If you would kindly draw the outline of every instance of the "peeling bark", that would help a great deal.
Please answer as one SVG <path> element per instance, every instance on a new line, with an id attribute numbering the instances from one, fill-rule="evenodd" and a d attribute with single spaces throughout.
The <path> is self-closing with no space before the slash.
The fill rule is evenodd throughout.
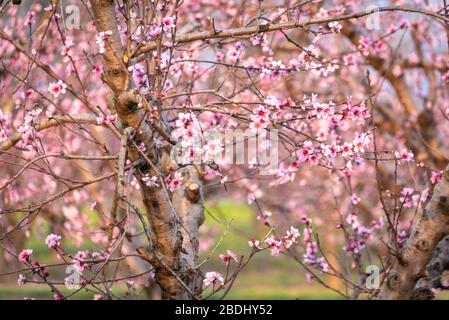
<path id="1" fill-rule="evenodd" d="M 432 258 L 426 268 L 428 284 L 428 287 L 432 289 L 436 289 L 440 288 L 445 289 L 449 289 L 449 287 L 444 287 L 441 281 L 441 276 L 443 275 L 444 271 L 449 270 L 449 236 L 447 236 L 440 241 L 435 250 Z"/>
<path id="2" fill-rule="evenodd" d="M 181 257 L 182 263 L 185 269 L 185 281 L 196 295 L 200 295 L 202 287 L 202 278 L 199 271 L 196 266 L 198 261 L 199 237 L 199 227 L 204 221 L 203 193 L 202 186 L 201 175 L 196 166 L 189 166 L 182 169 L 184 178 L 182 187 L 173 193 L 173 202 L 175 210 L 178 214 L 182 222 L 181 232 L 184 240 L 181 252 Z"/>

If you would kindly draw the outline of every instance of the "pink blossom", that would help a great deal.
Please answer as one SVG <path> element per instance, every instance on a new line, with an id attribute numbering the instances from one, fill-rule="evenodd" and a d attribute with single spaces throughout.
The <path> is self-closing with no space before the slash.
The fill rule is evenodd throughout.
<path id="1" fill-rule="evenodd" d="M 45 241 L 46 245 L 51 249 L 55 249 L 59 247 L 60 245 L 61 236 L 55 234 L 52 234 L 48 235 Z"/>
<path id="2" fill-rule="evenodd" d="M 371 40 L 367 38 L 362 36 L 359 42 L 358 48 L 360 51 L 364 56 L 368 56 L 369 52 L 369 48 L 372 44 L 372 42 Z"/>
<path id="3" fill-rule="evenodd" d="M 443 174 L 443 171 L 433 171 L 431 175 L 431 183 L 434 184 L 438 183 L 442 178 Z"/>
<path id="4" fill-rule="evenodd" d="M 164 27 L 169 28 L 174 28 L 175 26 L 175 17 L 173 16 L 167 16 L 169 17 L 164 17 L 162 20 L 162 22 L 164 26 Z"/>
<path id="5" fill-rule="evenodd" d="M 227 250 L 227 254 L 226 255 L 222 254 L 219 255 L 220 260 L 226 265 L 228 265 L 232 259 L 233 260 L 238 263 L 238 259 L 235 253 L 230 250 Z"/>
<path id="6" fill-rule="evenodd" d="M 147 94 L 149 89 L 149 82 L 148 78 L 147 73 L 144 66 L 138 63 L 128 68 L 129 71 L 132 71 L 132 75 L 134 82 L 139 90 L 140 94 Z"/>
<path id="7" fill-rule="evenodd" d="M 274 256 L 278 256 L 283 247 L 282 241 L 275 239 L 275 237 L 273 236 L 271 236 L 265 240 L 266 245 L 267 244 L 271 251 L 271 255 Z"/>
<path id="8" fill-rule="evenodd" d="M 30 10 L 27 15 L 25 20 L 24 23 L 25 26 L 33 26 L 31 25 L 35 24 L 35 18 L 36 12 L 31 10 Z"/>
<path id="9" fill-rule="evenodd" d="M 249 247 L 251 248 L 260 249 L 260 242 L 257 240 L 253 238 L 254 239 L 252 239 L 249 241 L 248 242 Z"/>
<path id="10" fill-rule="evenodd" d="M 271 58 L 263 65 L 262 70 L 260 74 L 261 79 L 281 80 L 279 79 L 281 79 L 288 74 L 288 71 L 286 67 L 282 62 L 283 61 L 279 60 L 276 61 Z"/>
<path id="11" fill-rule="evenodd" d="M 63 56 L 67 56 L 71 57 L 73 54 L 72 48 L 74 44 L 72 39 L 69 37 L 68 36 L 64 42 L 64 45 L 62 50 L 61 51 L 61 55 Z"/>
<path id="12" fill-rule="evenodd" d="M 87 251 L 78 251 L 74 257 L 74 263 L 80 272 L 82 272 L 88 264 L 84 263 L 83 261 L 87 259 L 89 255 L 89 252 Z"/>
<path id="13" fill-rule="evenodd" d="M 146 186 L 151 187 L 159 187 L 159 184 L 157 182 L 158 179 L 157 176 L 153 176 L 145 175 L 146 176 L 142 177 L 142 181 L 144 182 Z"/>
<path id="14" fill-rule="evenodd" d="M 32 254 L 33 250 L 31 249 L 25 249 L 21 251 L 18 256 L 18 260 L 21 262 L 29 262 L 31 254 Z"/>
<path id="15" fill-rule="evenodd" d="M 97 202 L 95 201 L 91 202 L 89 205 L 89 209 L 94 210 L 96 208 L 97 204 Z"/>
<path id="16" fill-rule="evenodd" d="M 414 190 L 413 188 L 409 188 L 405 187 L 401 192 L 401 196 L 399 199 L 403 204 L 405 208 L 410 208 L 414 206 L 415 205 L 413 199 L 412 195 L 414 194 Z"/>
<path id="17" fill-rule="evenodd" d="M 323 149 L 323 152 L 324 156 L 330 159 L 334 159 L 339 151 L 340 151 L 340 147 L 334 142 L 330 145 L 325 145 Z"/>
<path id="18" fill-rule="evenodd" d="M 297 239 L 300 235 L 299 230 L 291 226 L 289 230 L 287 230 L 286 234 L 287 235 L 282 238 L 282 242 L 285 248 L 287 249 L 291 247 L 292 245 L 296 243 Z"/>
<path id="19" fill-rule="evenodd" d="M 92 69 L 94 72 L 95 73 L 98 75 L 101 74 L 102 70 L 101 66 L 97 65 L 94 65 L 93 64 Z"/>
<path id="20" fill-rule="evenodd" d="M 356 195 L 358 194 L 352 194 L 351 197 L 351 201 L 353 205 L 357 205 L 361 200 L 361 198 Z"/>
<path id="21" fill-rule="evenodd" d="M 65 94 L 66 92 L 67 85 L 61 80 L 57 81 L 59 82 L 49 84 L 48 90 L 55 98 L 57 97 L 61 94 Z"/>
<path id="22" fill-rule="evenodd" d="M 211 284 L 214 285 L 218 283 L 222 285 L 224 284 L 224 279 L 223 275 L 217 272 L 213 271 L 209 272 L 207 272 L 203 281 L 203 284 L 207 287 L 211 285 Z"/>
<path id="23" fill-rule="evenodd" d="M 442 80 L 445 81 L 447 84 L 449 81 L 449 71 L 447 71 L 444 75 L 443 73 Z"/>
<path id="24" fill-rule="evenodd" d="M 352 144 L 353 144 L 353 149 L 355 153 L 361 153 L 365 152 L 365 148 L 369 145 L 370 141 L 369 137 L 364 133 L 359 133 L 361 134 L 357 134 L 357 135 Z"/>
<path id="25" fill-rule="evenodd" d="M 312 219 L 305 214 L 302 214 L 301 217 L 301 222 L 306 225 L 310 225 L 312 223 Z"/>
<path id="26" fill-rule="evenodd" d="M 332 32 L 336 33 L 340 33 L 341 29 L 342 29 L 342 25 L 339 23 L 335 21 L 331 22 L 328 25 Z"/>
<path id="27" fill-rule="evenodd" d="M 26 277 L 21 274 L 19 274 L 17 282 L 19 286 L 21 286 L 25 284 L 26 282 Z"/>
<path id="28" fill-rule="evenodd" d="M 325 103 L 321 103 L 317 101 L 315 101 L 312 106 L 313 108 L 310 112 L 310 116 L 315 116 L 319 119 L 326 119 L 332 115 L 333 115 L 335 111 L 333 102 Z"/>
<path id="29" fill-rule="evenodd" d="M 395 157 L 396 157 L 398 161 L 403 160 L 407 162 L 413 161 L 414 155 L 411 151 L 407 151 L 405 150 L 400 153 L 399 152 L 395 152 Z"/>
<path id="30" fill-rule="evenodd" d="M 165 181 L 166 184 L 168 189 L 172 192 L 176 190 L 181 186 L 183 179 L 183 177 L 181 173 L 179 172 L 175 172 L 174 174 L 172 173 L 168 176 L 167 177 Z"/>
<path id="31" fill-rule="evenodd" d="M 127 285 L 128 289 L 132 289 L 130 288 L 134 287 L 134 281 L 132 280 L 127 280 L 126 283 L 126 287 Z"/>
<path id="32" fill-rule="evenodd" d="M 345 142 L 341 148 L 342 156 L 345 157 L 351 157 L 353 154 L 352 148 L 353 148 L 352 144 L 348 142 Z"/>
<path id="33" fill-rule="evenodd" d="M 269 211 L 263 211 L 261 214 L 256 217 L 256 219 L 261 221 L 265 224 L 268 224 L 268 221 L 269 217 L 273 214 Z"/>
<path id="34" fill-rule="evenodd" d="M 102 114 L 101 114 L 97 117 L 96 118 L 97 125 L 103 125 L 105 123 L 106 117 Z"/>
<path id="35" fill-rule="evenodd" d="M 96 42 L 99 47 L 99 52 L 102 54 L 106 52 L 106 43 L 108 39 L 112 34 L 112 31 L 102 31 L 101 33 L 100 31 L 96 39 Z"/>
<path id="36" fill-rule="evenodd" d="M 222 61 L 224 57 L 224 54 L 221 52 L 217 52 L 215 55 L 216 62 L 217 61 Z"/>
<path id="37" fill-rule="evenodd" d="M 228 50 L 227 55 L 226 55 L 230 63 L 236 63 L 239 57 L 239 50 L 235 48 L 230 48 L 232 49 Z"/>
<path id="38" fill-rule="evenodd" d="M 407 241 L 408 236 L 409 236 L 406 230 L 399 230 L 397 233 L 397 239 L 398 243 L 403 243 L 406 239 Z"/>
<path id="39" fill-rule="evenodd" d="M 117 115 L 107 115 L 105 122 L 109 124 L 113 124 L 114 123 L 117 121 Z"/>
<path id="40" fill-rule="evenodd" d="M 53 295 L 53 299 L 56 300 L 61 300 L 64 298 L 60 295 L 62 294 L 56 293 Z"/>

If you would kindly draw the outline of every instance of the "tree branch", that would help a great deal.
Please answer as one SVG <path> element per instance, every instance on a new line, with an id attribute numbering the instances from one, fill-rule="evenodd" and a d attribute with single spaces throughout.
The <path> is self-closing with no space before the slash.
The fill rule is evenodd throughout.
<path id="1" fill-rule="evenodd" d="M 33 128 L 37 131 L 41 131 L 53 127 L 66 123 L 89 124 L 97 124 L 96 119 L 96 115 L 90 114 L 67 114 L 69 115 L 55 116 L 48 120 L 44 122 L 36 124 Z M 0 143 L 0 151 L 5 151 L 12 147 L 20 141 L 23 135 L 24 134 L 20 132 L 16 132 L 8 137 L 8 138 Z"/>
<path id="2" fill-rule="evenodd" d="M 270 32 L 282 30 L 287 30 L 297 28 L 302 28 L 306 26 L 326 23 L 334 21 L 342 21 L 362 17 L 380 12 L 389 12 L 396 11 L 416 13 L 426 15 L 440 20 L 444 22 L 449 22 L 449 18 L 439 14 L 421 9 L 409 7 L 381 7 L 369 11 L 349 14 L 339 16 L 313 19 L 301 22 L 284 22 L 286 23 L 260 25 L 230 29 L 217 32 L 213 30 L 204 32 L 198 32 L 181 35 L 175 38 L 175 44 L 187 43 L 199 40 L 218 39 L 224 38 L 254 35 L 263 32 Z M 139 48 L 131 57 L 134 58 L 145 53 L 156 49 L 158 46 L 157 42 L 151 42 Z"/>
<path id="3" fill-rule="evenodd" d="M 379 299 L 408 299 L 412 298 L 413 290 L 418 279 L 423 277 L 425 269 L 431 259 L 436 247 L 443 237 L 449 234 L 449 165 L 444 172 L 443 177 L 440 182 L 436 185 L 430 200 L 426 205 L 413 229 L 409 238 L 400 252 L 401 262 L 397 258 L 392 269 L 388 271 L 384 284 L 379 295 Z"/>

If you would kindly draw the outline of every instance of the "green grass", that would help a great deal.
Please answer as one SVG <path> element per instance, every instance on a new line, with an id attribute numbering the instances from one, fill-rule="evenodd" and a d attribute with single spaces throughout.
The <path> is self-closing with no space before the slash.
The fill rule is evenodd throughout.
<path id="1" fill-rule="evenodd" d="M 317 285 L 310 285 L 306 283 L 304 273 L 296 262 L 284 256 L 272 257 L 267 251 L 256 254 L 240 274 L 225 299 L 339 299 L 338 295 Z M 235 252 L 238 256 L 243 255 L 247 256 L 250 252 L 248 240 L 253 237 L 262 240 L 269 230 L 254 218 L 258 215 L 247 205 L 224 201 L 212 207 L 207 208 L 205 225 L 210 228 L 218 228 L 216 240 L 220 239 L 227 230 L 227 234 L 212 255 L 212 259 L 207 261 L 203 267 L 204 271 L 214 270 L 225 273 L 225 269 L 217 256 L 229 249 Z M 215 294 L 211 299 L 218 299 L 223 294 Z"/>

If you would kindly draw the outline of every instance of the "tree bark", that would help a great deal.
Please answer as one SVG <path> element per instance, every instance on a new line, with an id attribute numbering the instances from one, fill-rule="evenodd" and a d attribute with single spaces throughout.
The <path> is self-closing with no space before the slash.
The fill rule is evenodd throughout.
<path id="1" fill-rule="evenodd" d="M 425 270 L 432 258 L 434 251 L 438 244 L 445 236 L 449 234 L 449 165 L 444 172 L 443 177 L 439 183 L 435 186 L 431 197 L 414 226 L 409 238 L 399 253 L 401 258 L 396 260 L 392 268 L 388 271 L 379 296 L 380 299 L 409 299 L 413 298 L 415 285 L 419 279 L 425 276 Z"/>
<path id="2" fill-rule="evenodd" d="M 123 128 L 129 127 L 135 129 L 134 143 L 138 144 L 143 143 L 148 151 L 143 155 L 135 148 L 131 147 L 128 151 L 128 158 L 134 162 L 141 160 L 144 164 L 139 167 L 139 172 L 136 176 L 139 182 L 145 207 L 150 224 L 151 233 L 149 237 L 151 242 L 148 248 L 139 248 L 138 252 L 143 259 L 151 263 L 155 269 L 157 282 L 162 290 L 162 299 L 188 299 L 195 298 L 201 291 L 200 273 L 196 268 L 198 249 L 198 228 L 203 219 L 201 188 L 200 180 L 189 167 L 182 169 L 184 175 L 188 175 L 184 180 L 187 185 L 183 187 L 172 196 L 163 186 L 164 182 L 162 175 L 166 170 L 164 160 L 169 156 L 167 151 L 157 149 L 153 140 L 153 129 L 149 123 L 143 119 L 145 115 L 144 109 L 137 107 L 143 102 L 143 97 L 129 88 L 128 60 L 124 54 L 118 30 L 113 0 L 91 0 L 92 7 L 96 22 L 98 31 L 112 31 L 112 35 L 108 39 L 103 56 L 104 73 L 102 79 L 112 90 L 114 94 L 114 106 Z M 179 194 L 192 184 L 198 184 L 197 191 L 199 195 L 196 202 L 186 198 L 185 193 Z M 147 175 L 160 177 L 159 187 L 148 187 L 142 180 L 142 176 Z"/>
<path id="3" fill-rule="evenodd" d="M 445 289 L 449 289 L 449 288 L 442 284 L 441 278 L 443 275 L 444 271 L 449 270 L 449 236 L 447 236 L 440 241 L 435 250 L 432 258 L 430 262 L 426 267 L 428 287 L 432 289 L 437 289 L 441 288 Z"/>

